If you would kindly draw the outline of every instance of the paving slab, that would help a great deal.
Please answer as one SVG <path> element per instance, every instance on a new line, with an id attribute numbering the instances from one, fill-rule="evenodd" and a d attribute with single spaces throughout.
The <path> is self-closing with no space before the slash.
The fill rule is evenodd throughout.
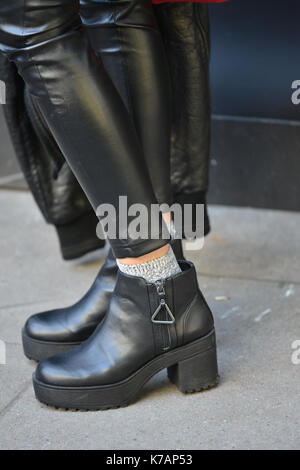
<path id="1" fill-rule="evenodd" d="M 189 256 L 195 263 L 199 273 L 215 276 L 228 276 L 238 278 L 248 278 L 266 280 L 280 280 L 300 283 L 300 212 L 288 212 L 246 208 L 240 208 L 220 206 L 212 206 L 209 212 L 211 216 L 212 232 L 205 240 L 204 250 L 197 252 L 189 252 Z"/>
<path id="2" fill-rule="evenodd" d="M 6 364 L 0 363 L 0 417 L 2 412 L 18 398 L 20 394 L 28 387 L 31 382 L 32 366 L 35 364 L 31 361 L 28 361 L 24 356 L 20 345 L 6 342 Z M 1 436 L 0 438 L 0 446 L 1 444 Z"/>
<path id="3" fill-rule="evenodd" d="M 0 418 L 0 428 L 6 430 L 0 441 L 0 448 L 17 449 L 157 449 L 263 449 L 270 448 L 295 449 L 300 447 L 300 365 L 294 365 L 291 360 L 293 340 L 300 339 L 300 290 L 298 286 L 292 295 L 286 297 L 285 286 L 275 283 L 200 277 L 199 281 L 215 314 L 221 382 L 217 388 L 200 394 L 183 395 L 168 381 L 165 370 L 153 378 L 144 388 L 138 401 L 127 408 L 95 412 L 67 412 L 46 407 L 36 402 L 30 386 Z M 215 300 L 216 295 L 221 293 L 231 298 L 223 301 Z M 15 373 L 11 369 L 11 377 L 13 381 Z M 269 314 L 261 315 L 269 309 Z"/>
<path id="4" fill-rule="evenodd" d="M 92 257 L 84 262 L 66 263 L 61 260 L 54 231 L 44 223 L 29 194 L 25 192 L 0 191 L 0 256 L 1 260 L 0 281 L 0 339 L 6 342 L 6 364 L 0 364 L 0 449 L 244 449 L 300 449 L 300 366 L 292 363 L 293 343 L 300 338 L 300 289 L 298 236 L 299 228 L 299 214 L 218 207 L 211 208 L 213 230 L 202 251 L 188 254 L 196 264 L 199 275 L 199 283 L 215 315 L 221 384 L 213 390 L 197 394 L 183 395 L 169 382 L 165 370 L 154 377 L 144 388 L 135 404 L 123 409 L 94 412 L 66 412 L 46 407 L 35 400 L 31 385 L 31 377 L 35 364 L 23 357 L 19 331 L 28 315 L 37 311 L 69 304 L 77 299 L 88 287 L 95 275 L 101 262 L 99 257 Z"/>
<path id="5" fill-rule="evenodd" d="M 4 106 L 0 104 L 0 140 L 1 144 L 0 153 L 0 187 L 26 188 L 26 184 L 15 153 L 9 134 L 7 126 L 5 120 L 3 110 L 4 112 Z"/>
<path id="6" fill-rule="evenodd" d="M 87 261 L 81 264 L 77 262 L 66 262 L 62 260 L 57 239 L 53 227 L 46 224 L 43 219 L 30 194 L 24 191 L 2 191 L 0 193 L 0 228 L 1 232 L 0 243 L 1 262 L 0 279 L 0 308 L 19 305 L 24 305 L 39 302 L 51 301 L 56 299 L 60 302 L 64 302 L 71 297 L 75 300 L 81 296 L 90 285 L 103 261 L 103 251 L 98 251 L 95 257 L 86 257 Z"/>

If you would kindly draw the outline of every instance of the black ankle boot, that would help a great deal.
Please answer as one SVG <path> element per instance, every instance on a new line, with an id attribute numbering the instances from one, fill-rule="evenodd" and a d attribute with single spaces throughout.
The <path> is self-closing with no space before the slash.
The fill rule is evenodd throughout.
<path id="1" fill-rule="evenodd" d="M 37 361 L 50 356 L 64 352 L 79 344 L 88 338 L 103 319 L 105 315 L 111 296 L 115 286 L 118 268 L 114 257 L 111 250 L 110 251 L 105 262 L 88 292 L 75 304 L 69 307 L 45 312 L 33 315 L 28 319 L 23 329 L 22 334 L 23 346 L 25 355 L 29 358 Z"/>
<path id="2" fill-rule="evenodd" d="M 103 409 L 124 406 L 135 400 L 144 383 L 161 370 L 167 367 L 170 380 L 184 393 L 199 391 L 216 385 L 218 378 L 214 327 L 212 314 L 198 287 L 195 270 L 192 263 L 180 262 L 182 272 L 166 280 L 151 284 L 142 279 L 119 272 L 116 286 L 105 318 L 89 339 L 71 351 L 45 359 L 39 363 L 33 378 L 35 393 L 38 400 L 52 406 L 75 409 Z"/>
<path id="3" fill-rule="evenodd" d="M 24 353 L 28 358 L 38 361 L 47 357 L 64 352 L 79 344 L 88 338 L 103 319 L 107 309 L 109 301 L 115 286 L 118 269 L 114 256 L 110 250 L 105 262 L 88 292 L 76 303 L 70 307 L 48 311 L 33 315 L 27 320 L 22 332 L 22 337 Z M 182 245 L 181 240 L 172 240 L 171 245 L 178 260 L 183 259 Z"/>

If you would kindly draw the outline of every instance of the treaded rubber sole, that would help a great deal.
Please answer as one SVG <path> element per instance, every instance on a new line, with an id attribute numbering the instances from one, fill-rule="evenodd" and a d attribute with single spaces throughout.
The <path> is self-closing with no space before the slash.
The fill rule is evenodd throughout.
<path id="1" fill-rule="evenodd" d="M 25 333 L 24 329 L 22 329 L 22 336 L 23 350 L 25 355 L 28 359 L 37 361 L 38 362 L 43 359 L 51 356 L 65 352 L 81 344 L 80 342 L 67 343 L 51 342 L 43 341 L 32 338 Z"/>
<path id="2" fill-rule="evenodd" d="M 68 410 L 102 410 L 126 406 L 135 401 L 144 384 L 153 376 L 163 369 L 168 368 L 168 375 L 171 381 L 184 393 L 198 392 L 216 386 L 219 378 L 218 374 L 215 337 L 215 333 L 213 329 L 208 335 L 197 340 L 156 357 L 123 381 L 108 385 L 84 387 L 70 387 L 50 385 L 37 380 L 33 373 L 33 382 L 36 398 L 41 402 L 47 405 Z"/>

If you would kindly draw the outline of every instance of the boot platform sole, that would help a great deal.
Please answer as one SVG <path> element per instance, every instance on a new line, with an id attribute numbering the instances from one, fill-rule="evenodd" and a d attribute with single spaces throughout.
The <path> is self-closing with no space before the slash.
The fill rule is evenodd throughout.
<path id="1" fill-rule="evenodd" d="M 43 359 L 54 355 L 63 353 L 81 344 L 81 342 L 68 342 L 70 343 L 44 341 L 35 339 L 27 335 L 24 329 L 22 331 L 22 336 L 23 350 L 25 355 L 28 359 L 33 360 L 38 362 Z"/>
<path id="2" fill-rule="evenodd" d="M 163 369 L 167 368 L 169 378 L 179 389 L 183 393 L 197 392 L 211 388 L 217 385 L 219 376 L 218 375 L 215 336 L 214 329 L 209 334 L 199 339 L 158 356 L 147 363 L 127 378 L 117 383 L 99 386 L 79 387 L 53 386 L 42 382 L 36 379 L 33 373 L 33 382 L 36 398 L 41 402 L 49 406 L 71 410 L 101 410 L 126 406 L 135 401 L 144 384 L 153 376 Z"/>

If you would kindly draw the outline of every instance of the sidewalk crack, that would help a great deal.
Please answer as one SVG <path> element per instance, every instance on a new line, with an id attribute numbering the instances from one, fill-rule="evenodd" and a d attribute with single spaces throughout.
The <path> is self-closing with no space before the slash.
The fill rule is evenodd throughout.
<path id="1" fill-rule="evenodd" d="M 11 409 L 21 396 L 28 390 L 31 385 L 31 381 L 28 381 L 24 387 L 19 391 L 5 407 L 1 410 L 0 411 L 0 420 L 5 416 L 7 412 Z"/>

